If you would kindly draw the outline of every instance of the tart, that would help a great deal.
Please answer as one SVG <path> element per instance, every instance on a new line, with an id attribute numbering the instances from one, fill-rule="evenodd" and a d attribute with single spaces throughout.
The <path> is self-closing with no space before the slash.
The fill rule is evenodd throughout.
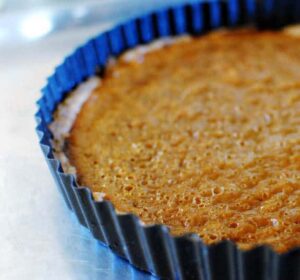
<path id="1" fill-rule="evenodd" d="M 70 210 L 74 212 L 80 224 L 88 228 L 93 236 L 136 267 L 165 279 L 212 279 L 216 280 L 263 279 L 300 280 L 299 207 L 299 111 L 299 28 L 277 29 L 300 22 L 300 6 L 297 1 L 257 1 L 239 0 L 221 1 L 217 0 L 181 5 L 129 20 L 91 39 L 65 58 L 48 79 L 38 103 L 38 110 L 36 114 L 39 142 L 56 184 Z"/>
<path id="2" fill-rule="evenodd" d="M 300 84 L 299 80 L 300 66 L 300 38 L 281 31 L 256 31 L 249 28 L 233 31 L 217 31 L 201 37 L 184 37 L 174 40 L 165 40 L 127 52 L 110 62 L 99 84 L 81 107 L 63 141 L 64 153 L 79 183 L 90 188 L 96 200 L 110 200 L 119 213 L 132 213 L 138 216 L 145 225 L 163 224 L 168 226 L 172 234 L 176 236 L 192 232 L 200 236 L 206 245 L 226 240 L 234 241 L 241 249 L 249 249 L 261 245 L 269 245 L 280 254 L 300 245 Z"/>

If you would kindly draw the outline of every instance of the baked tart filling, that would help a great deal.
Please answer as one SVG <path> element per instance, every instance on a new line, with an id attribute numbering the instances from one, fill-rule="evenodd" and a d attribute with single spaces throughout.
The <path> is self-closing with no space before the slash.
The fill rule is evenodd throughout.
<path id="1" fill-rule="evenodd" d="M 269 244 L 279 253 L 300 245 L 300 38 L 281 32 L 262 32 L 251 30 L 213 32 L 206 36 L 186 38 L 173 44 L 164 44 L 149 51 L 140 50 L 133 53 L 126 53 L 108 66 L 99 86 L 95 89 L 81 108 L 65 141 L 65 152 L 71 164 L 75 169 L 78 182 L 91 189 L 96 199 L 104 197 L 112 202 L 118 212 L 137 214 L 145 224 L 161 223 L 168 226 L 173 234 L 178 235 L 191 232 L 197 233 L 207 245 L 226 239 L 234 240 L 243 250 L 262 244 Z"/>

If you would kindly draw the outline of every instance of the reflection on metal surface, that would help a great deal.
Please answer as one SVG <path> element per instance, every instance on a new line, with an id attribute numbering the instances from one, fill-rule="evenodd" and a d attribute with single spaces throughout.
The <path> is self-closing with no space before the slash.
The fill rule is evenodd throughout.
<path id="1" fill-rule="evenodd" d="M 128 262 L 117 256 L 109 249 L 100 242 L 94 239 L 86 228 L 79 225 L 80 229 L 80 235 L 69 236 L 62 244 L 65 248 L 66 252 L 78 251 L 79 250 L 74 250 L 77 246 L 81 248 L 81 253 L 78 255 L 66 254 L 65 257 L 68 257 L 71 265 L 74 270 L 73 274 L 79 276 L 78 279 L 91 279 L 112 280 L 116 279 L 145 280 L 155 280 L 157 278 L 134 268 L 128 264 Z M 77 244 L 72 243 L 77 239 Z M 74 214 L 72 216 L 75 222 Z"/>
<path id="2" fill-rule="evenodd" d="M 20 31 L 25 38 L 32 39 L 38 38 L 43 36 L 49 33 L 53 28 L 53 22 L 52 22 L 50 17 L 49 16 L 46 12 L 42 12 L 40 13 L 30 14 L 30 15 L 24 18 L 20 25 Z"/>
<path id="3" fill-rule="evenodd" d="M 78 19 L 82 18 L 87 17 L 89 13 L 89 9 L 85 6 L 81 6 L 74 8 L 72 15 L 73 14 L 74 19 Z"/>
<path id="4" fill-rule="evenodd" d="M 88 1 L 83 4 L 71 4 L 59 5 L 52 7 L 45 7 L 41 9 L 33 9 L 28 12 L 24 12 L 19 11 L 1 14 L 0 21 L 0 45 L 9 42 L 22 42 L 31 41 L 42 37 L 48 34 L 72 28 L 79 28 L 102 23 L 117 22 L 139 14 L 148 12 L 152 10 L 184 2 L 194 2 L 200 0 L 176 0 L 154 1 L 143 1 L 133 0 L 129 1 L 119 0 L 106 0 L 96 1 Z"/>

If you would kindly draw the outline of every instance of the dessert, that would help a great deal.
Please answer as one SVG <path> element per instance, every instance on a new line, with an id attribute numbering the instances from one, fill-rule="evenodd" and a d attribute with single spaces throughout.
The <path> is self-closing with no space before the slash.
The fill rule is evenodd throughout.
<path id="1" fill-rule="evenodd" d="M 210 244 L 227 239 L 235 241 L 241 249 L 248 249 L 265 243 L 281 253 L 300 245 L 300 56 L 300 39 L 283 32 L 244 30 L 236 31 L 219 31 L 201 37 L 187 38 L 175 44 L 165 44 L 150 51 L 139 51 L 124 54 L 109 65 L 100 83 L 82 107 L 65 142 L 65 152 L 71 164 L 75 169 L 78 183 L 91 189 L 95 199 L 109 199 L 120 213 L 134 213 L 146 224 L 166 224 L 175 236 L 191 232 L 197 233 L 205 243 Z"/>

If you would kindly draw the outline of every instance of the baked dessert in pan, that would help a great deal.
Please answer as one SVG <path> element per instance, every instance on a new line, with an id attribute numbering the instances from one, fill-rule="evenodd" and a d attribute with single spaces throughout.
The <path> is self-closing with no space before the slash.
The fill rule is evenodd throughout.
<path id="1" fill-rule="evenodd" d="M 147 53 L 139 51 L 126 53 L 114 62 L 106 71 L 100 83 L 82 107 L 66 140 L 66 149 L 71 165 L 75 166 L 78 182 L 92 189 L 96 199 L 99 194 L 113 203 L 117 211 L 137 214 L 145 224 L 161 223 L 170 227 L 171 233 L 178 235 L 195 231 L 208 245 L 226 239 L 234 240 L 241 248 L 246 249 L 262 244 L 270 244 L 277 252 L 283 252 L 300 244 L 300 39 L 281 32 L 262 32 L 244 29 L 239 31 L 220 31 L 196 38 L 187 38 L 174 44 L 168 44 Z"/>
<path id="2" fill-rule="evenodd" d="M 286 268 L 274 264 L 288 262 L 297 264 L 297 257 L 290 258 L 289 252 L 296 252 L 300 242 L 300 127 L 300 85 L 298 80 L 300 65 L 299 39 L 296 28 L 280 31 L 259 31 L 248 27 L 234 30 L 222 29 L 199 37 L 187 36 L 164 39 L 126 52 L 119 57 L 109 60 L 100 80 L 90 82 L 84 94 L 78 91 L 59 105 L 53 116 L 54 120 L 49 126 L 53 136 L 50 144 L 54 147 L 54 153 L 62 162 L 62 170 L 75 174 L 77 182 L 91 190 L 94 202 L 75 194 L 76 200 L 80 207 L 73 211 L 81 212 L 83 223 L 90 227 L 94 235 L 140 267 L 165 278 L 208 279 L 241 279 L 255 274 L 270 280 L 275 275 L 297 279 L 299 271 L 292 265 Z M 127 242 L 128 226 L 123 227 L 119 217 L 132 213 L 141 218 L 139 223 L 133 222 L 140 247 L 146 242 L 148 252 L 142 251 L 145 263 L 151 259 L 153 268 L 137 264 L 130 252 L 115 248 L 111 241 L 110 224 L 103 225 L 104 214 L 94 207 L 110 200 L 118 215 L 115 219 L 107 209 L 119 242 Z M 168 226 L 170 233 L 145 233 L 140 235 L 141 227 L 155 229 L 155 223 Z M 167 256 L 166 268 L 159 264 L 159 248 L 151 248 L 163 241 L 162 256 Z M 247 260 L 258 267 L 246 274 Z M 192 232 L 196 234 L 188 242 L 182 236 Z M 200 259 L 184 259 L 184 253 L 195 258 L 200 253 Z M 100 230 L 95 228 L 94 221 L 100 221 Z M 60 176 L 62 186 L 66 183 L 66 177 Z M 69 196 L 70 189 L 66 187 L 65 195 Z M 199 243 L 199 236 L 205 244 Z M 80 99 L 77 105 L 74 98 Z"/>

